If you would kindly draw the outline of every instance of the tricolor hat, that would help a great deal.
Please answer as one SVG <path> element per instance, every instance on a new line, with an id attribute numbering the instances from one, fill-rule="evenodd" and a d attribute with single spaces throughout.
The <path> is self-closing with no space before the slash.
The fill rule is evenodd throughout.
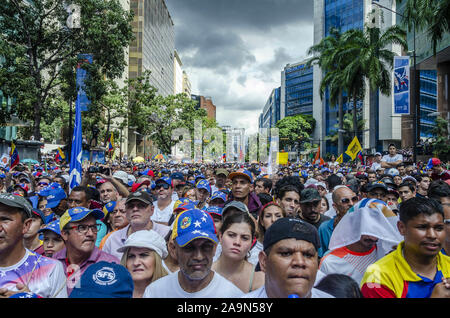
<path id="1" fill-rule="evenodd" d="M 201 189 L 206 189 L 210 195 L 211 193 L 211 187 L 209 181 L 204 179 L 202 179 L 198 181 L 196 185 L 196 188 Z"/>
<path id="2" fill-rule="evenodd" d="M 47 203 L 46 208 L 54 208 L 58 206 L 62 199 L 68 198 L 64 190 L 60 185 L 59 183 L 54 182 L 40 191 L 38 194 L 47 198 Z"/>
<path id="3" fill-rule="evenodd" d="M 68 223 L 73 222 L 77 222 L 82 220 L 88 216 L 92 214 L 96 220 L 102 219 L 105 216 L 102 210 L 96 209 L 91 210 L 83 207 L 76 207 L 66 210 L 66 212 L 61 216 L 60 221 L 60 228 L 61 232 L 62 230 Z"/>
<path id="4" fill-rule="evenodd" d="M 102 209 L 105 216 L 105 217 L 114 210 L 115 207 L 117 203 L 116 201 L 111 201 L 107 203 L 106 203 L 103 208 L 104 209 Z"/>
<path id="5" fill-rule="evenodd" d="M 219 216 L 222 216 L 222 210 L 224 210 L 220 207 L 216 206 L 211 206 L 207 208 L 206 209 L 205 211 L 210 214 L 215 214 Z"/>
<path id="6" fill-rule="evenodd" d="M 228 177 L 230 179 L 232 179 L 237 176 L 242 176 L 249 180 L 250 183 L 253 183 L 253 177 L 250 171 L 248 170 L 245 170 L 241 171 L 236 171 L 229 174 Z"/>
<path id="7" fill-rule="evenodd" d="M 60 223 L 58 219 L 47 224 L 45 227 L 38 230 L 38 233 L 42 233 L 45 231 L 51 231 L 59 235 L 61 235 L 60 227 Z"/>
<path id="8" fill-rule="evenodd" d="M 224 201 L 222 202 L 226 202 L 227 200 L 226 194 L 224 192 L 220 191 L 215 191 L 212 195 L 210 199 L 210 201 L 212 201 L 216 199 L 220 199 Z"/>
<path id="9" fill-rule="evenodd" d="M 212 241 L 217 244 L 218 240 L 216 234 L 215 226 L 212 218 L 209 214 L 204 211 L 197 209 L 191 209 L 180 213 L 175 220 L 172 235 L 172 239 L 174 239 L 179 246 L 184 247 L 192 241 L 201 238 L 208 239 Z"/>

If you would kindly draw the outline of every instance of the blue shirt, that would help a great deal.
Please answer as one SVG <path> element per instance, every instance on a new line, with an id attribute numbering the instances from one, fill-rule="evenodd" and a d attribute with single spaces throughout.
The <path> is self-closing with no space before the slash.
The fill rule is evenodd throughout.
<path id="1" fill-rule="evenodd" d="M 100 229 L 97 233 L 97 239 L 95 245 L 95 246 L 99 247 L 102 240 L 107 233 L 107 228 L 106 224 L 105 224 L 100 220 L 96 220 L 96 223 L 101 225 Z"/>
<path id="2" fill-rule="evenodd" d="M 328 251 L 328 247 L 334 228 L 334 221 L 336 217 L 335 215 L 333 218 L 322 223 L 319 228 L 318 231 L 319 236 L 321 245 L 318 251 L 318 256 L 321 257 Z"/>

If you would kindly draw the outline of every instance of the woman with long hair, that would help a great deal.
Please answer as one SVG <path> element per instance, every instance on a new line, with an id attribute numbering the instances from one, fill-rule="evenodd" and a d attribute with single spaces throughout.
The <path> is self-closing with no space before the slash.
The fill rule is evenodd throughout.
<path id="1" fill-rule="evenodd" d="M 253 244 L 256 233 L 255 223 L 248 213 L 231 214 L 225 218 L 219 232 L 219 239 L 222 249 L 219 259 L 213 264 L 212 269 L 233 283 L 245 293 L 252 291 L 261 287 L 264 283 L 264 273 L 260 272 L 255 272 L 255 266 L 248 261 L 247 257 Z"/>

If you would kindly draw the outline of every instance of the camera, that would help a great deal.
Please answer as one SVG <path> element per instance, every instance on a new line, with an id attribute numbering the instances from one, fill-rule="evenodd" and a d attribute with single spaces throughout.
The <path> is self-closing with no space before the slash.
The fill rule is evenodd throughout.
<path id="1" fill-rule="evenodd" d="M 88 169 L 88 173 L 99 173 L 99 168 L 96 166 L 90 166 Z"/>

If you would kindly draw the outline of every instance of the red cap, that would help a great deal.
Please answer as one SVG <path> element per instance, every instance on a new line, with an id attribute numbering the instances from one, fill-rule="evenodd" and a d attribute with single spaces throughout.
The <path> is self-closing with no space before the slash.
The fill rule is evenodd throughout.
<path id="1" fill-rule="evenodd" d="M 136 192 L 139 187 L 143 185 L 148 185 L 146 186 L 150 185 L 150 180 L 147 179 L 140 183 L 134 183 L 132 186 L 131 192 Z"/>

